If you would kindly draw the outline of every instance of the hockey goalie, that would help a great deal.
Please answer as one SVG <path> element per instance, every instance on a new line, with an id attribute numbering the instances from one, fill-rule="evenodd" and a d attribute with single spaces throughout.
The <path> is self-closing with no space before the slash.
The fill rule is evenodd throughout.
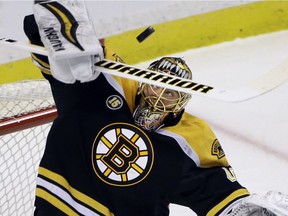
<path id="1" fill-rule="evenodd" d="M 40 69 L 43 75 L 50 83 L 59 116 L 54 121 L 47 138 L 46 148 L 40 163 L 38 173 L 34 216 L 86 215 L 125 216 L 168 216 L 170 202 L 188 207 L 200 216 L 251 216 L 274 215 L 283 216 L 288 215 L 288 196 L 279 192 L 269 192 L 262 197 L 252 193 L 239 183 L 216 136 L 207 123 L 197 117 L 185 112 L 185 108 L 192 95 L 176 91 L 105 74 L 95 70 L 95 64 L 104 58 L 122 62 L 121 58 L 99 43 L 84 1 L 78 0 L 61 0 L 57 1 L 40 1 L 33 5 L 33 14 L 25 16 L 24 31 L 32 44 L 44 46 L 50 52 L 48 57 L 31 53 L 32 60 Z M 149 65 L 149 69 L 154 71 L 192 80 L 192 72 L 183 59 L 176 57 L 163 57 Z"/>

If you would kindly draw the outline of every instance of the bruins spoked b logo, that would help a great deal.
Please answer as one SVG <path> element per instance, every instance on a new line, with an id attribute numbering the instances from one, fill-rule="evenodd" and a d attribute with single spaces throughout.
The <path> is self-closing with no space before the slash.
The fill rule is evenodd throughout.
<path id="1" fill-rule="evenodd" d="M 133 125 L 124 123 L 115 123 L 107 126 L 98 133 L 93 144 L 92 151 L 92 161 L 94 170 L 97 176 L 103 181 L 108 184 L 118 186 L 129 186 L 141 182 L 149 173 L 152 167 L 154 159 L 154 151 L 151 142 L 145 133 Z"/>

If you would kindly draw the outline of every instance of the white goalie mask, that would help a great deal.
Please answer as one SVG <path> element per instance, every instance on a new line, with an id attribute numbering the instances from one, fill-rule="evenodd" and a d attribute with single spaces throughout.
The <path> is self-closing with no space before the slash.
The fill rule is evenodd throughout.
<path id="1" fill-rule="evenodd" d="M 184 109 L 188 102 L 191 97 L 191 95 L 173 90 L 143 83 L 141 83 L 139 87 L 137 95 L 138 95 L 137 106 L 134 112 L 133 117 L 136 125 L 147 131 L 155 131 L 159 129 L 164 125 L 169 126 L 174 125 L 178 123 L 183 113 Z M 171 75 L 179 77 L 188 79 L 192 79 L 192 73 L 191 71 L 183 59 L 179 58 L 171 57 L 164 57 L 152 63 L 151 63 L 148 69 L 159 72 L 167 73 Z"/>

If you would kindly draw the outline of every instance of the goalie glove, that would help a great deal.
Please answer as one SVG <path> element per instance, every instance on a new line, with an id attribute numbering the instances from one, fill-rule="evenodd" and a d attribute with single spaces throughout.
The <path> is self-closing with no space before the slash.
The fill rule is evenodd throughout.
<path id="1" fill-rule="evenodd" d="M 84 83 L 95 79 L 100 74 L 94 70 L 94 64 L 104 58 L 103 48 L 97 38 L 94 30 L 92 21 L 90 20 L 84 0 L 59 0 L 57 1 L 47 1 L 40 3 L 34 5 L 33 9 L 41 40 L 46 48 L 48 49 L 50 66 L 53 77 L 62 82 L 67 83 L 74 83 L 77 79 Z"/>
<path id="2" fill-rule="evenodd" d="M 274 192 L 270 191 L 263 197 L 261 197 L 255 194 L 252 195 L 243 199 L 238 206 L 233 208 L 232 212 L 228 213 L 227 216 L 287 216 L 288 214 L 288 195 L 286 195 L 280 192 Z"/>

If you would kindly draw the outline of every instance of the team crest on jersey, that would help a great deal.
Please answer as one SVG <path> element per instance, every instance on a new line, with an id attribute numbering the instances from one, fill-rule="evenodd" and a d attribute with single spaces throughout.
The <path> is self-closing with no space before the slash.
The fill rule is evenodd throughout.
<path id="1" fill-rule="evenodd" d="M 94 141 L 92 149 L 92 161 L 95 174 L 105 183 L 116 186 L 128 186 L 136 184 L 145 179 L 150 172 L 154 161 L 154 151 L 150 140 L 142 130 L 133 125 L 125 123 L 113 123 L 103 128 L 97 135 Z"/>
<path id="2" fill-rule="evenodd" d="M 212 155 L 214 155 L 218 157 L 218 159 L 220 159 L 224 157 L 225 156 L 224 149 L 223 151 L 222 147 L 219 142 L 218 139 L 215 139 L 212 145 Z"/>
<path id="3" fill-rule="evenodd" d="M 107 107 L 113 110 L 116 110 L 121 108 L 123 104 L 123 101 L 121 97 L 117 95 L 112 95 L 108 97 L 106 101 L 106 103 Z"/>

